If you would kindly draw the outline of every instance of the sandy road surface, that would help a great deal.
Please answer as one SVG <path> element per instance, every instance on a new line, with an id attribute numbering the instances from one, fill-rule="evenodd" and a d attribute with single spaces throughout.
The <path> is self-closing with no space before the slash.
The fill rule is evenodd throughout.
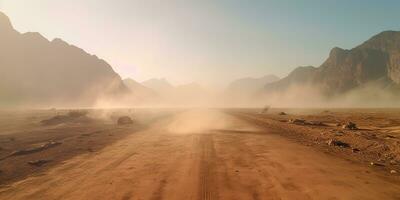
<path id="1" fill-rule="evenodd" d="M 177 114 L 157 122 L 148 129 L 131 135 L 124 139 L 107 147 L 93 155 L 82 155 L 69 160 L 39 176 L 32 177 L 0 189 L 0 199 L 181 199 L 185 200 L 190 199 L 400 199 L 400 185 L 376 174 L 367 167 L 357 165 L 341 159 L 332 157 L 295 143 L 256 127 L 226 114 L 216 111 L 193 110 Z"/>

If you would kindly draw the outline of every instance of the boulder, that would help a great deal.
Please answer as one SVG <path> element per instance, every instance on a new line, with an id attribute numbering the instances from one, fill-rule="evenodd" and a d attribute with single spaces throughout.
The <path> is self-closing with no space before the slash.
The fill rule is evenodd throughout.
<path id="1" fill-rule="evenodd" d="M 133 120 L 128 116 L 121 116 L 123 117 L 119 117 L 117 123 L 119 124 L 117 125 L 122 125 L 133 124 Z"/>

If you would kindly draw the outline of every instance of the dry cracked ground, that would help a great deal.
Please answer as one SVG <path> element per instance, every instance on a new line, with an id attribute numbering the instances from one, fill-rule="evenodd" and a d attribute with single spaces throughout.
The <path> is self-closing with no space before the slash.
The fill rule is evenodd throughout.
<path id="1" fill-rule="evenodd" d="M 92 135 L 85 135 L 81 130 L 62 128 L 68 132 L 79 132 L 80 136 L 60 137 L 54 139 L 63 143 L 48 150 L 56 152 L 48 155 L 39 152 L 14 158 L 7 158 L 0 161 L 1 176 L 8 175 L 9 179 L 4 179 L 0 189 L 0 199 L 164 199 L 202 199 L 206 200 L 217 199 L 353 199 L 400 199 L 400 182 L 397 176 L 392 176 L 362 163 L 350 160 L 334 154 L 328 154 L 312 146 L 308 146 L 278 134 L 275 127 L 263 126 L 242 118 L 230 111 L 211 109 L 205 110 L 199 109 L 175 112 L 171 112 L 162 117 L 147 120 L 145 126 L 138 128 L 123 128 L 106 125 Z M 30 166 L 20 169 L 31 172 L 14 178 L 7 173 L 7 166 L 17 163 L 22 166 L 37 153 L 36 160 L 50 155 L 54 161 L 42 166 Z M 63 147 L 74 141 L 75 146 L 99 144 L 88 151 L 80 151 L 57 161 L 58 156 L 63 151 L 70 151 L 73 147 Z M 27 131 L 21 130 L 19 133 L 10 133 L 0 138 L 3 145 L 7 145 L 4 139 L 12 134 L 16 134 L 14 142 L 24 140 L 22 135 Z M 118 134 L 124 135 L 107 144 L 95 143 Z M 61 127 L 55 127 L 51 130 L 57 130 Z"/>

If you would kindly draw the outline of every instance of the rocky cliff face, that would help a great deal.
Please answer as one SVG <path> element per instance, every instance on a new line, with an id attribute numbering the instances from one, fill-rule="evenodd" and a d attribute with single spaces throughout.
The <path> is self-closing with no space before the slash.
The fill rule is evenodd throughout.
<path id="1" fill-rule="evenodd" d="M 394 31 L 386 31 L 377 35 L 360 45 L 350 50 L 346 50 L 336 47 L 332 49 L 327 60 L 319 68 L 307 67 L 308 68 L 301 67 L 296 69 L 286 77 L 275 83 L 265 85 L 265 90 L 271 92 L 283 91 L 294 85 L 299 86 L 303 85 L 312 86 L 321 91 L 325 95 L 330 96 L 344 93 L 371 82 L 377 81 L 384 82 L 388 85 L 393 84 L 400 84 L 400 32 Z"/>
<path id="2" fill-rule="evenodd" d="M 111 97 L 121 95 L 129 92 L 121 80 L 120 76 L 113 71 L 112 67 L 103 60 L 87 53 L 83 50 L 67 43 L 60 39 L 56 39 L 49 41 L 38 33 L 34 33 L 30 32 L 22 34 L 14 30 L 9 20 L 4 14 L 0 13 L 0 105 L 57 105 L 90 106 L 100 97 Z"/>
<path id="3" fill-rule="evenodd" d="M 387 70 L 388 76 L 391 80 L 397 84 L 400 84 L 400 31 L 385 31 L 373 37 L 356 48 L 357 49 L 370 49 L 382 52 L 387 55 Z"/>

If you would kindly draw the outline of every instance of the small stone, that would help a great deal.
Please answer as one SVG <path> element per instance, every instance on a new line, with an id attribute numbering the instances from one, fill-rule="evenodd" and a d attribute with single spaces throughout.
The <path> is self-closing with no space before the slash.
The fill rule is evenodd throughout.
<path id="1" fill-rule="evenodd" d="M 360 150 L 357 148 L 352 148 L 352 152 L 355 153 L 359 152 Z"/>
<path id="2" fill-rule="evenodd" d="M 343 136 L 344 134 L 344 132 L 342 131 L 339 131 L 335 132 L 335 135 L 338 136 Z"/>
<path id="3" fill-rule="evenodd" d="M 394 136 L 390 135 L 386 135 L 385 139 L 389 140 L 390 139 L 397 138 Z"/>
<path id="4" fill-rule="evenodd" d="M 383 167 L 384 165 L 383 164 L 371 162 L 370 165 L 373 166 Z"/>
<path id="5" fill-rule="evenodd" d="M 392 174 L 396 174 L 398 172 L 395 170 L 391 170 L 390 173 Z"/>
<path id="6" fill-rule="evenodd" d="M 38 167 L 43 165 L 51 161 L 49 160 L 37 160 L 33 161 L 29 161 L 28 164 L 36 166 L 38 166 Z"/>
<path id="7" fill-rule="evenodd" d="M 327 125 L 320 121 L 311 121 L 310 120 L 309 125 L 320 126 L 325 126 Z"/>

